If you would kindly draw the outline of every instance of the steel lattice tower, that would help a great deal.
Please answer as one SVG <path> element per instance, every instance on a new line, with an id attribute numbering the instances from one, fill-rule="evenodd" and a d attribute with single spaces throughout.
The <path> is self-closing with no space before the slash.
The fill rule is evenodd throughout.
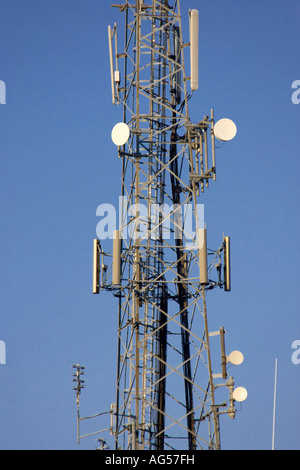
<path id="1" fill-rule="evenodd" d="M 207 263 L 206 233 L 200 204 L 201 194 L 216 177 L 214 118 L 213 110 L 198 123 L 191 123 L 189 115 L 189 91 L 197 87 L 186 73 L 184 52 L 192 44 L 183 42 L 179 0 L 171 2 L 154 0 L 145 5 L 142 0 L 131 3 L 127 1 L 121 5 L 112 5 L 125 15 L 125 38 L 123 51 L 118 51 L 117 28 L 109 29 L 111 57 L 114 37 L 116 46 L 115 65 L 111 59 L 113 102 L 123 107 L 123 119 L 130 131 L 129 139 L 118 148 L 122 171 L 120 224 L 115 234 L 112 270 L 103 270 L 97 261 L 105 255 L 99 240 L 94 241 L 94 292 L 98 294 L 99 288 L 113 291 L 119 302 L 116 401 L 111 410 L 112 418 L 111 432 L 114 436 L 116 449 L 157 450 L 177 448 L 188 449 L 220 449 L 219 416 L 221 412 L 215 401 L 216 377 L 227 378 L 224 342 L 224 330 L 220 329 L 222 357 L 222 374 L 214 375 L 212 370 L 206 299 L 206 290 L 218 286 L 230 291 L 229 253 L 229 238 L 225 237 L 221 247 L 212 254 L 212 263 Z M 234 418 L 233 380 L 229 380 L 230 406 L 226 412 Z M 212 280 L 216 263 L 217 281 Z"/>

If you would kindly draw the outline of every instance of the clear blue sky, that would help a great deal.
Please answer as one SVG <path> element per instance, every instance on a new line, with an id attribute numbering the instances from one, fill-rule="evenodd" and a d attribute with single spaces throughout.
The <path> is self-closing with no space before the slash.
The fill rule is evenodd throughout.
<path id="1" fill-rule="evenodd" d="M 111 105 L 107 36 L 107 25 L 118 21 L 121 42 L 124 17 L 107 0 L 0 0 L 0 79 L 6 83 L 6 105 L 0 105 L 0 194 L 1 208 L 0 253 L 1 271 L 0 294 L 0 339 L 6 343 L 6 364 L 0 366 L 0 449 L 76 449 L 76 408 L 71 365 L 78 362 L 87 367 L 86 388 L 81 396 L 81 411 L 84 416 L 106 411 L 115 400 L 117 303 L 109 294 L 92 296 L 92 240 L 96 235 L 96 207 L 103 202 L 116 203 L 120 190 L 120 164 L 110 137 L 112 126 L 122 119 L 122 109 Z M 278 370 L 275 447 L 279 449 L 300 449 L 299 379 L 300 366 L 292 363 L 292 342 L 300 339 L 299 310 L 299 148 L 300 106 L 292 103 L 292 81 L 300 80 L 299 59 L 300 4 L 298 0 L 182 0 L 184 34 L 188 42 L 188 8 L 198 8 L 200 13 L 200 88 L 190 101 L 192 120 L 198 121 L 214 107 L 216 118 L 229 117 L 237 123 L 237 138 L 219 149 L 217 181 L 203 197 L 210 248 L 218 248 L 223 233 L 232 236 L 232 292 L 208 295 L 208 311 L 211 332 L 224 325 L 228 350 L 240 349 L 245 357 L 244 364 L 233 371 L 236 383 L 247 388 L 249 397 L 233 422 L 224 415 L 221 420 L 221 447 L 228 449 L 271 449 L 275 357 L 278 358 Z M 97 431 L 111 423 L 94 420 L 83 424 L 82 433 Z M 80 449 L 96 447 L 93 438 L 81 441 Z"/>

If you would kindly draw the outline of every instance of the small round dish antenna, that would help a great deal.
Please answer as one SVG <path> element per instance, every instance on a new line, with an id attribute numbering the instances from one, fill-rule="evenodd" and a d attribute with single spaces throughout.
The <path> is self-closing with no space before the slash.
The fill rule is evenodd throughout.
<path id="1" fill-rule="evenodd" d="M 228 141 L 232 140 L 235 136 L 237 132 L 237 128 L 234 122 L 231 120 L 227 118 L 223 118 L 218 121 L 217 122 L 214 127 L 214 134 L 217 139 L 221 141 Z"/>
<path id="2" fill-rule="evenodd" d="M 234 365 L 240 365 L 243 363 L 244 359 L 244 358 L 243 354 L 239 351 L 232 351 L 228 357 L 227 356 L 227 361 L 233 364 Z"/>
<path id="3" fill-rule="evenodd" d="M 233 399 L 239 402 L 242 402 L 246 400 L 248 395 L 248 394 L 247 390 L 243 387 L 237 387 L 233 392 Z"/>
<path id="4" fill-rule="evenodd" d="M 127 124 L 122 122 L 116 124 L 113 129 L 111 135 L 112 140 L 115 145 L 117 146 L 121 146 L 125 144 L 128 140 L 130 135 L 130 130 Z"/>

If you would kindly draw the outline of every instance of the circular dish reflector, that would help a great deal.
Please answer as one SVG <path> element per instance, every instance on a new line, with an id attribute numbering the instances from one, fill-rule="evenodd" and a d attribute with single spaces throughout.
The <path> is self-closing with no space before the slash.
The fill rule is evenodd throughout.
<path id="1" fill-rule="evenodd" d="M 218 140 L 224 141 L 228 141 L 233 139 L 235 136 L 237 132 L 237 128 L 234 122 L 231 120 L 227 118 L 222 118 L 224 119 L 221 119 L 215 124 L 214 129 L 214 134 Z"/>
<path id="2" fill-rule="evenodd" d="M 233 392 L 233 399 L 239 402 L 241 402 L 245 401 L 248 395 L 248 394 L 247 390 L 243 387 L 237 387 Z"/>
<path id="3" fill-rule="evenodd" d="M 121 122 L 117 124 L 116 124 L 113 129 L 111 135 L 112 140 L 115 145 L 120 146 L 124 145 L 128 140 L 130 135 L 130 130 L 127 124 L 122 122 Z"/>
<path id="4" fill-rule="evenodd" d="M 243 354 L 239 351 L 232 351 L 228 357 L 228 361 L 232 363 L 234 365 L 239 365 L 243 363 L 244 359 L 244 358 Z"/>

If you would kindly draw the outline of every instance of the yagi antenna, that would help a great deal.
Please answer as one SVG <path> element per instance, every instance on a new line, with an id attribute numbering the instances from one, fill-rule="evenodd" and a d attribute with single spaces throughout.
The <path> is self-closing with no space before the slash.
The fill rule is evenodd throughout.
<path id="1" fill-rule="evenodd" d="M 111 78 L 112 96 L 112 100 L 113 104 L 119 104 L 119 93 L 120 77 L 120 73 L 118 69 L 118 55 L 117 32 L 117 25 L 115 22 L 114 29 L 111 28 L 111 26 L 108 26 L 108 36 L 109 46 L 110 66 Z M 115 56 L 116 66 L 114 69 L 113 50 L 113 40 L 115 37 Z"/>

